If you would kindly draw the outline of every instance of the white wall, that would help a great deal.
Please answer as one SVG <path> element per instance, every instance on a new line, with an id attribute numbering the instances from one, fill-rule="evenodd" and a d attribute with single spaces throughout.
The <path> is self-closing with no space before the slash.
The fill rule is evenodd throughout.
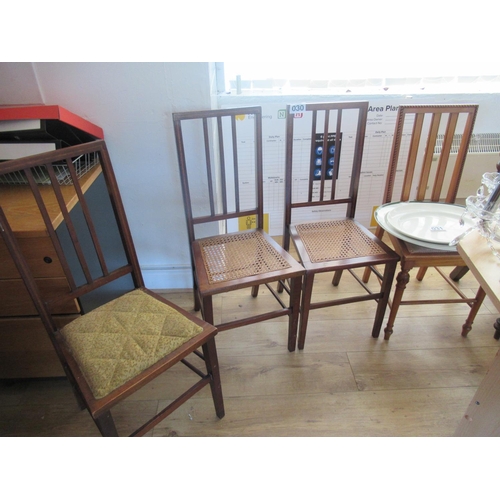
<path id="1" fill-rule="evenodd" d="M 57 104 L 89 120 L 102 128 L 111 156 L 147 286 L 156 289 L 192 287 L 190 261 L 171 116 L 172 112 L 210 108 L 213 103 L 214 67 L 208 63 L 0 63 L 0 105 Z"/>

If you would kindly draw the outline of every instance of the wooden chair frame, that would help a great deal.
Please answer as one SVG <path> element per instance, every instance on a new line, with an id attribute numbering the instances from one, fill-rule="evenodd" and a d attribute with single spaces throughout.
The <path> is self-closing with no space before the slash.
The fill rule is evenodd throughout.
<path id="1" fill-rule="evenodd" d="M 186 390 L 169 405 L 130 435 L 137 436 L 143 435 L 204 387 L 210 385 L 217 416 L 221 419 L 224 415 L 224 409 L 215 341 L 216 328 L 183 310 L 145 287 L 122 202 L 107 149 L 103 140 L 65 148 L 56 151 L 5 162 L 0 165 L 0 176 L 20 172 L 27 180 L 38 211 L 23 216 L 41 218 L 47 236 L 51 239 L 57 257 L 64 271 L 68 284 L 67 293 L 49 297 L 42 294 L 31 268 L 21 250 L 17 235 L 10 221 L 20 214 L 11 213 L 0 205 L 0 225 L 2 237 L 33 301 L 49 337 L 59 358 L 81 408 L 87 408 L 103 436 L 118 436 L 110 410 L 118 403 L 176 364 L 181 362 L 200 377 L 199 381 Z M 87 294 L 126 276 L 131 276 L 132 288 L 141 290 L 199 327 L 201 332 L 102 398 L 95 397 L 79 365 L 56 324 L 53 313 L 57 305 L 70 301 L 79 301 Z M 92 214 L 73 164 L 74 159 L 89 154 L 98 155 L 99 164 L 93 168 L 102 172 L 126 258 L 126 262 L 116 267 L 106 255 L 94 225 Z M 81 276 L 75 277 L 75 271 L 56 231 L 56 222 L 53 216 L 54 207 L 62 216 L 85 278 L 84 283 L 80 283 Z M 77 203 L 80 205 L 93 247 L 92 254 L 96 256 L 101 272 L 96 277 L 89 260 L 89 255 L 82 245 L 82 236 L 77 229 L 69 210 Z M 61 187 L 55 175 L 55 165 L 65 164 L 71 176 L 73 188 L 69 198 L 65 186 Z M 41 167 L 46 169 L 50 178 L 50 186 L 36 184 L 32 171 Z M 189 354 L 204 360 L 206 373 L 186 359 Z"/>
<path id="2" fill-rule="evenodd" d="M 383 200 L 383 204 L 395 201 L 425 201 L 455 203 L 473 129 L 478 109 L 477 104 L 467 104 L 431 105 L 399 105 Z M 390 239 L 401 260 L 401 270 L 397 276 L 394 295 L 390 307 L 390 313 L 385 332 L 386 340 L 392 334 L 397 313 L 401 305 L 456 303 L 466 303 L 472 308 L 462 328 L 462 336 L 466 336 L 471 329 L 473 321 L 486 294 L 480 287 L 475 297 L 467 297 L 455 282 L 466 272 L 467 268 L 457 251 L 433 251 L 428 248 L 410 244 L 390 234 Z M 423 279 L 428 267 L 434 267 L 460 298 L 455 299 L 403 300 L 403 294 L 410 279 L 409 271 L 415 267 L 419 268 L 416 278 L 419 282 Z M 458 123 L 460 119 L 465 119 L 455 161 L 450 160 Z M 413 118 L 413 122 L 407 157 L 402 157 L 402 146 L 405 124 L 411 124 Z M 397 167 L 404 162 L 404 175 L 400 195 L 394 195 Z M 446 123 L 441 146 L 441 152 L 438 156 L 435 150 L 441 123 Z M 439 269 L 444 266 L 457 266 L 451 276 L 447 276 Z M 375 234 L 381 239 L 385 231 L 378 225 Z M 366 269 L 363 277 L 364 281 L 368 279 L 371 270 Z M 451 172 L 448 188 L 445 181 L 447 172 Z M 436 163 L 436 155 L 439 157 L 432 179 L 433 162 Z M 424 120 L 429 120 L 428 126 L 424 128 Z"/>
<path id="3" fill-rule="evenodd" d="M 379 336 L 396 267 L 399 258 L 390 248 L 354 219 L 356 211 L 363 153 L 368 107 L 368 101 L 306 104 L 305 113 L 312 114 L 310 144 L 310 156 L 312 165 L 316 147 L 313 139 L 320 129 L 323 135 L 320 179 L 314 179 L 309 167 L 307 198 L 292 201 L 292 181 L 294 166 L 293 148 L 295 119 L 290 106 L 287 107 L 286 157 L 285 196 L 284 247 L 288 251 L 292 239 L 301 263 L 306 268 L 301 301 L 301 313 L 298 344 L 300 349 L 304 349 L 308 319 L 310 310 L 369 300 L 376 300 L 377 308 L 371 335 L 375 338 Z M 328 135 L 335 130 L 334 159 L 334 166 L 340 165 L 340 142 L 343 129 L 343 115 L 350 110 L 358 111 L 356 129 L 349 132 L 355 135 L 354 150 L 352 164 L 348 166 L 351 177 L 349 192 L 344 196 L 338 197 L 336 193 L 336 179 L 335 170 L 331 178 L 331 187 L 326 191 Z M 293 211 L 302 208 L 324 208 L 333 205 L 345 206 L 345 218 L 330 223 L 337 225 L 318 230 L 326 254 L 324 258 L 315 260 L 312 251 L 308 250 L 304 237 L 300 233 L 299 227 L 312 227 L 313 223 L 303 223 L 293 221 Z M 338 286 L 343 270 L 348 270 L 364 290 L 363 294 L 345 298 L 313 303 L 312 298 L 314 279 L 317 273 L 334 272 L 332 284 Z M 353 270 L 369 265 L 382 282 L 379 291 L 374 292 L 365 285 Z M 319 184 L 319 196 L 313 197 L 313 187 L 315 183 Z M 323 114 L 323 125 L 318 123 L 319 113 Z M 330 117 L 336 115 L 336 122 L 330 126 Z M 375 266 L 385 266 L 382 275 Z M 330 243 L 337 237 L 341 242 Z M 349 247 L 346 252 L 343 247 Z"/>
<path id="4" fill-rule="evenodd" d="M 263 189 L 262 118 L 262 112 L 259 106 L 238 108 L 174 113 L 173 120 L 180 172 L 192 266 L 195 309 L 201 310 L 205 320 L 215 325 L 212 300 L 215 295 L 240 289 L 252 287 L 252 297 L 257 297 L 259 285 L 265 285 L 280 305 L 278 309 L 256 315 L 216 324 L 218 330 L 222 331 L 287 315 L 289 319 L 288 334 L 288 350 L 294 351 L 296 343 L 301 283 L 304 269 L 264 231 Z M 243 163 L 239 149 L 238 122 L 253 123 L 250 141 L 252 145 L 252 167 L 254 171 L 254 185 L 253 204 L 244 205 L 240 188 Z M 199 126 L 203 146 L 196 149 L 200 154 L 200 162 L 188 162 L 184 127 Z M 259 254 L 244 264 L 240 264 L 239 259 L 243 254 L 252 255 L 253 250 L 242 244 L 237 256 L 229 257 L 230 245 L 237 245 L 233 240 L 241 237 L 258 242 Z M 208 251 L 211 247 L 220 250 L 222 262 L 234 259 L 230 269 L 223 267 L 218 280 L 211 279 L 213 269 L 208 261 Z M 206 210 L 195 214 L 193 207 L 198 198 L 192 194 L 195 185 L 201 178 L 206 181 L 207 189 L 201 197 L 208 201 Z M 228 231 L 227 223 L 242 218 L 255 218 L 255 228 L 244 231 Z M 201 238 L 197 235 L 197 230 L 208 223 L 217 224 L 217 230 L 212 231 L 212 235 Z M 273 262 L 259 270 L 257 259 Z M 284 289 L 289 296 L 288 305 L 281 299 L 280 294 Z M 240 266 L 249 268 L 247 272 L 231 273 Z M 227 147 L 233 152 L 227 155 Z"/>

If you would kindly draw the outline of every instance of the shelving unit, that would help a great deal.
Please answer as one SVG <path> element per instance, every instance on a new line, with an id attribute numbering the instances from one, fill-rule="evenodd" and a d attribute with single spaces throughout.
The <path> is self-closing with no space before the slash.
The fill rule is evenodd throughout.
<path id="1" fill-rule="evenodd" d="M 24 285 L 2 240 L 0 240 L 0 379 L 64 376 L 64 372 Z M 24 106 L 20 107 L 0 107 L 0 161 L 90 141 L 103 138 L 103 132 L 101 128 L 59 106 Z M 67 286 L 59 261 L 41 220 L 36 217 L 37 209 L 30 189 L 22 179 L 4 178 L 0 180 L 0 198 L 3 208 L 16 216 L 14 230 L 21 238 L 24 253 L 41 289 L 48 296 Z M 78 170 L 84 178 L 84 187 L 91 197 L 91 192 L 99 189 L 101 173 L 100 165 L 82 158 L 82 168 Z M 73 301 L 63 305 L 55 312 L 62 327 L 81 313 L 81 305 Z M 67 181 L 62 167 L 60 178 L 68 210 L 77 211 L 78 205 L 72 188 Z M 54 203 L 51 215 L 55 228 L 60 226 L 62 219 L 59 208 Z M 37 181 L 42 184 L 47 181 L 42 170 Z"/>

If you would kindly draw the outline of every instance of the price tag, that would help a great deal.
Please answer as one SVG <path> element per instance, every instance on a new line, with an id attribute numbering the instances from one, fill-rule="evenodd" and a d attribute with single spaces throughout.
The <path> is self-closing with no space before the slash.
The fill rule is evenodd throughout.
<path id="1" fill-rule="evenodd" d="M 294 118 L 297 118 L 302 117 L 304 113 L 306 110 L 306 105 L 304 104 L 298 104 L 294 105 L 291 105 L 290 108 L 290 113 L 296 117 Z"/>

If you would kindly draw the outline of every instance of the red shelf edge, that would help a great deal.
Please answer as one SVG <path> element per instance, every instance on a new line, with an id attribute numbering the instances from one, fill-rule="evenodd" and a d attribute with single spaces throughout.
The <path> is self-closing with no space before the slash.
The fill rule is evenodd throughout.
<path id="1" fill-rule="evenodd" d="M 56 119 L 73 126 L 92 135 L 98 139 L 104 139 L 104 134 L 101 128 L 62 107 L 55 105 L 39 105 L 36 106 L 0 107 L 0 120 L 44 119 Z"/>

